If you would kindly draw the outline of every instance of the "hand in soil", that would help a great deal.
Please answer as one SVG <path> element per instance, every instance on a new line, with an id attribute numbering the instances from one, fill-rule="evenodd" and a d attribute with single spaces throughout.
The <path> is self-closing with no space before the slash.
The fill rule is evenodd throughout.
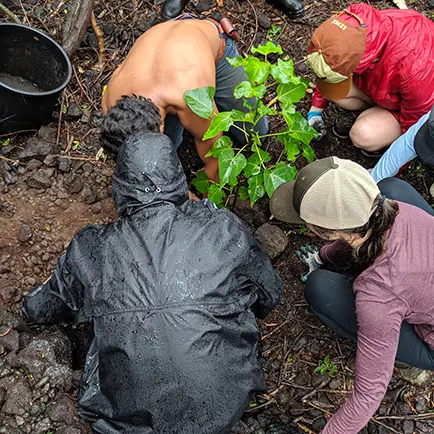
<path id="1" fill-rule="evenodd" d="M 199 197 L 194 194 L 193 192 L 189 191 L 189 199 L 192 200 L 196 201 L 200 201 Z"/>
<path id="2" fill-rule="evenodd" d="M 309 274 L 313 271 L 321 267 L 323 264 L 319 256 L 319 248 L 312 246 L 308 246 L 302 245 L 300 249 L 302 251 L 296 251 L 297 255 L 302 262 L 309 267 L 309 272 L 305 275 L 301 277 L 301 281 L 304 282 L 306 281 Z"/>

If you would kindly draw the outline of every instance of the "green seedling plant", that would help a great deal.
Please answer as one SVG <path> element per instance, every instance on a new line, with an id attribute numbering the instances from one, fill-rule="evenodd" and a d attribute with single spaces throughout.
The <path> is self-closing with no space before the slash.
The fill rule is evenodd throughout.
<path id="1" fill-rule="evenodd" d="M 267 35 L 267 39 L 271 41 L 275 40 L 277 36 L 278 36 L 282 29 L 282 28 L 273 24 L 272 24 L 270 29 L 268 30 Z"/>
<path id="2" fill-rule="evenodd" d="M 315 372 L 317 372 L 321 374 L 322 375 L 327 374 L 331 376 L 336 372 L 337 368 L 337 366 L 333 363 L 331 361 L 330 355 L 326 355 L 323 360 L 320 361 L 318 366 L 315 370 Z"/>
<path id="3" fill-rule="evenodd" d="M 219 170 L 219 182 L 211 181 L 203 171 L 199 171 L 192 183 L 201 194 L 207 193 L 210 200 L 219 206 L 226 205 L 235 188 L 240 198 L 244 200 L 250 199 L 251 206 L 265 195 L 271 196 L 277 187 L 283 183 L 295 179 L 297 172 L 294 162 L 302 154 L 310 164 L 315 158 L 310 141 L 319 134 L 310 127 L 306 119 L 297 111 L 295 105 L 305 96 L 309 81 L 294 74 L 294 64 L 291 59 L 278 57 L 276 63 L 272 64 L 267 57 L 271 54 L 283 55 L 282 47 L 269 41 L 264 45 L 252 47 L 251 54 L 260 53 L 261 59 L 250 54 L 246 57 L 239 56 L 227 61 L 235 68 L 244 67 L 248 80 L 242 82 L 234 89 L 234 98 L 243 100 L 244 106 L 249 110 L 245 113 L 234 109 L 230 111 L 217 113 L 214 103 L 215 88 L 211 86 L 192 89 L 185 92 L 184 99 L 192 111 L 197 115 L 206 119 L 213 119 L 202 140 L 208 140 L 228 131 L 232 127 L 242 131 L 246 139 L 245 145 L 235 145 L 227 135 L 220 136 L 206 156 L 218 158 Z M 277 117 L 281 120 L 271 123 L 285 125 L 281 130 L 261 135 L 255 131 L 255 127 L 263 115 L 269 118 Z M 271 155 L 263 148 L 263 139 L 274 136 L 281 145 L 281 152 L 276 162 L 272 160 Z"/>

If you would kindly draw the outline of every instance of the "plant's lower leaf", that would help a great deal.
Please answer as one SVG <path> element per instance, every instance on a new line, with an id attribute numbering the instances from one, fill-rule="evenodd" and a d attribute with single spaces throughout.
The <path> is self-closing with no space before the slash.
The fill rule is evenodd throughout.
<path id="1" fill-rule="evenodd" d="M 311 141 L 314 137 L 318 136 L 318 132 L 310 126 L 308 122 L 299 112 L 295 112 L 294 114 L 290 115 L 283 113 L 283 115 L 288 126 L 288 133 L 293 137 L 301 141 L 304 145 L 309 145 Z"/>
<path id="2" fill-rule="evenodd" d="M 297 156 L 300 152 L 300 141 L 292 136 L 290 132 L 286 129 L 286 130 L 282 131 L 280 135 L 277 136 L 279 141 L 284 145 L 287 156 L 288 161 L 293 162 L 297 157 Z"/>
<path id="3" fill-rule="evenodd" d="M 249 193 L 247 187 L 243 186 L 240 186 L 238 190 L 238 196 L 239 196 L 241 200 L 247 200 L 249 197 Z"/>
<path id="4" fill-rule="evenodd" d="M 281 83 L 277 88 L 277 96 L 279 100 L 283 103 L 295 103 L 300 101 L 305 95 L 306 91 L 306 87 L 304 83 L 295 84 L 291 83 L 284 83 L 286 84 Z"/>
<path id="5" fill-rule="evenodd" d="M 232 66 L 235 68 L 237 68 L 241 66 L 244 66 L 245 62 L 245 58 L 242 56 L 238 56 L 234 58 L 226 58 L 227 62 Z"/>
<path id="6" fill-rule="evenodd" d="M 210 184 L 210 181 L 208 177 L 202 169 L 201 171 L 197 172 L 196 176 L 192 181 L 192 183 L 199 192 L 203 194 L 207 192 L 209 188 Z"/>
<path id="7" fill-rule="evenodd" d="M 224 199 L 226 196 L 222 189 L 218 184 L 214 183 L 212 183 L 209 188 L 208 193 L 208 199 L 214 203 L 218 206 L 222 204 Z"/>
<path id="8" fill-rule="evenodd" d="M 243 81 L 236 86 L 234 90 L 234 98 L 238 99 L 244 97 L 248 98 L 252 96 L 251 94 L 252 90 L 252 84 L 248 81 Z"/>
<path id="9" fill-rule="evenodd" d="M 269 75 L 270 71 L 270 63 L 267 61 L 262 61 L 255 57 L 246 57 L 244 65 L 244 69 L 251 83 L 255 83 L 260 84 L 264 83 L 267 79 Z"/>
<path id="10" fill-rule="evenodd" d="M 303 156 L 305 157 L 309 164 L 313 162 L 315 159 L 315 154 L 313 148 L 312 149 L 311 145 L 304 145 L 303 143 Z"/>
<path id="11" fill-rule="evenodd" d="M 246 113 L 239 110 L 237 110 L 233 109 L 230 113 L 231 113 L 232 120 L 235 122 L 243 122 L 254 123 L 255 119 L 255 112 L 253 111 L 246 112 Z"/>
<path id="12" fill-rule="evenodd" d="M 294 77 L 294 64 L 292 60 L 285 61 L 278 57 L 277 64 L 271 66 L 271 73 L 276 82 L 281 83 L 287 83 L 291 82 Z"/>
<path id="13" fill-rule="evenodd" d="M 267 107 L 262 101 L 258 101 L 257 111 L 260 116 L 260 117 L 265 116 L 270 116 L 278 114 L 276 113 L 278 112 L 270 107 Z"/>
<path id="14" fill-rule="evenodd" d="M 271 170 L 268 169 L 264 171 L 264 183 L 267 193 L 270 198 L 277 187 L 286 182 L 295 179 L 296 175 L 296 168 L 292 166 L 289 166 L 282 162 L 277 164 L 276 164 L 275 168 Z"/>
<path id="15" fill-rule="evenodd" d="M 232 148 L 233 144 L 231 139 L 230 138 L 226 136 L 222 136 L 215 142 L 212 148 L 206 155 L 206 157 L 208 157 L 212 156 L 218 158 L 223 149 Z"/>
<path id="16" fill-rule="evenodd" d="M 222 186 L 228 184 L 232 186 L 237 184 L 238 180 L 237 178 L 246 165 L 247 164 L 246 159 L 244 155 L 239 153 L 240 154 L 235 155 L 233 149 L 224 149 L 220 154 L 218 159 L 219 165 L 219 171 L 220 185 Z"/>
<path id="17" fill-rule="evenodd" d="M 207 140 L 214 137 L 221 132 L 225 131 L 226 133 L 233 124 L 232 116 L 231 112 L 221 112 L 216 115 L 212 121 L 210 125 L 203 138 L 203 140 Z"/>
<path id="18" fill-rule="evenodd" d="M 264 182 L 263 175 L 264 174 L 260 173 L 248 179 L 248 190 L 250 198 L 251 205 L 253 208 L 254 203 L 262 197 L 264 196 L 265 192 L 265 188 L 263 184 Z"/>
<path id="19" fill-rule="evenodd" d="M 215 92 L 215 88 L 212 86 L 207 86 L 188 90 L 184 93 L 184 99 L 188 106 L 194 113 L 202 118 L 209 119 L 212 115 L 214 107 L 213 104 Z"/>
<path id="20" fill-rule="evenodd" d="M 260 164 L 260 160 L 257 154 L 254 154 L 248 158 L 247 161 L 246 167 L 244 169 L 244 175 L 248 178 L 252 176 L 257 175 L 261 170 Z"/>

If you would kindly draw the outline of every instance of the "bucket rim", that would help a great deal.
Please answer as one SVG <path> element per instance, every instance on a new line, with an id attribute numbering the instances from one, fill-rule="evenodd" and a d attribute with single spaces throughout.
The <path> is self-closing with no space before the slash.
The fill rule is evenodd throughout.
<path id="1" fill-rule="evenodd" d="M 72 77 L 72 69 L 71 62 L 68 55 L 61 45 L 56 42 L 53 38 L 40 30 L 26 25 L 15 23 L 4 23 L 0 23 L 0 27 L 16 27 L 23 28 L 32 32 L 36 33 L 51 42 L 60 52 L 65 59 L 68 71 L 67 72 L 67 76 L 61 85 L 54 89 L 49 91 L 41 92 L 30 92 L 17 89 L 7 85 L 0 81 L 0 86 L 10 91 L 23 95 L 36 97 L 41 96 L 46 96 L 53 95 L 62 91 L 69 83 Z"/>

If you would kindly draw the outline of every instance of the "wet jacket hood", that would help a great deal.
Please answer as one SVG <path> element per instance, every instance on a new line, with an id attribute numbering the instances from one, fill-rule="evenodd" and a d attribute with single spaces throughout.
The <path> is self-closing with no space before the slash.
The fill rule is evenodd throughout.
<path id="1" fill-rule="evenodd" d="M 117 206 L 119 215 L 124 218 L 148 206 L 160 204 L 165 202 L 180 205 L 188 199 L 188 189 L 186 179 L 179 159 L 170 139 L 165 135 L 154 133 L 142 133 L 128 138 L 121 147 L 118 154 L 116 168 L 113 177 L 113 198 Z"/>

